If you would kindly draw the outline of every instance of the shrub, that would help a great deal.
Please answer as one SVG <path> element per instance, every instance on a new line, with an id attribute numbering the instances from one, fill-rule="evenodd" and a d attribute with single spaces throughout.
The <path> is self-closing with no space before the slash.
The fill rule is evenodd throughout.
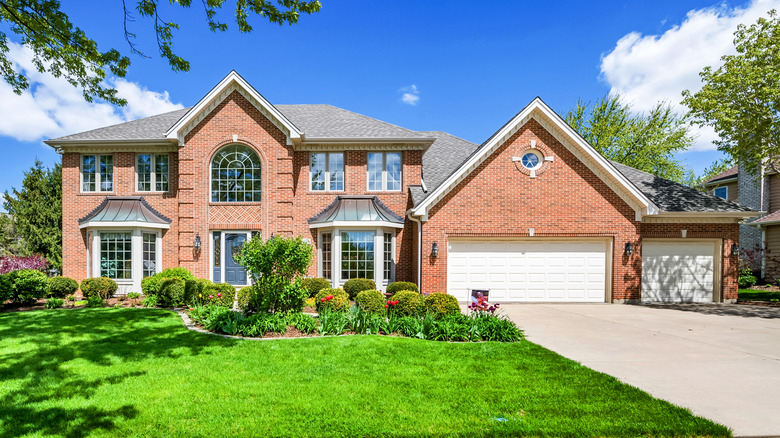
<path id="1" fill-rule="evenodd" d="M 117 283 L 112 279 L 105 277 L 98 277 L 96 278 L 89 278 L 82 281 L 80 288 L 84 298 L 89 298 L 94 296 L 98 296 L 104 299 L 111 297 L 115 293 L 118 288 Z"/>
<path id="2" fill-rule="evenodd" d="M 158 303 L 158 299 L 157 295 L 148 295 L 142 300 L 141 304 L 145 307 L 149 308 L 154 307 L 156 307 Z"/>
<path id="3" fill-rule="evenodd" d="M 144 278 L 141 283 L 143 293 L 146 295 L 158 294 L 161 280 L 165 278 L 179 278 L 185 281 L 190 280 L 195 280 L 195 276 L 185 268 L 181 267 L 167 268 L 161 272 L 149 277 Z"/>
<path id="4" fill-rule="evenodd" d="M 6 274 L 18 270 L 28 269 L 42 271 L 46 269 L 49 264 L 43 256 L 39 255 L 34 255 L 25 257 L 9 256 L 0 257 L 0 274 Z"/>
<path id="5" fill-rule="evenodd" d="M 390 301 L 398 302 L 388 308 L 394 313 L 406 316 L 421 316 L 425 311 L 425 301 L 420 293 L 412 291 L 399 291 L 392 296 Z"/>
<path id="6" fill-rule="evenodd" d="M 9 278 L 7 274 L 0 274 L 0 304 L 1 304 L 8 300 L 12 299 L 12 285 Z"/>
<path id="7" fill-rule="evenodd" d="M 365 290 L 376 290 L 376 285 L 374 281 L 369 279 L 357 278 L 348 280 L 344 285 L 343 288 L 348 295 L 350 299 L 354 300 L 357 294 Z"/>
<path id="8" fill-rule="evenodd" d="M 322 289 L 331 287 L 330 281 L 323 278 L 305 278 L 301 280 L 303 286 L 308 292 L 308 297 L 315 297 L 318 292 Z"/>
<path id="9" fill-rule="evenodd" d="M 239 257 L 241 263 L 253 277 L 256 287 L 255 299 L 249 305 L 256 311 L 284 312 L 301 311 L 308 292 L 302 285 L 300 280 L 305 274 L 311 262 L 312 256 L 312 246 L 306 243 L 299 237 L 294 238 L 278 237 L 264 241 L 259 238 L 254 238 L 244 244 Z"/>
<path id="10" fill-rule="evenodd" d="M 432 293 L 425 298 L 425 303 L 427 311 L 437 318 L 440 318 L 451 315 L 457 315 L 461 313 L 457 299 L 453 296 L 445 293 L 440 293 Z"/>
<path id="11" fill-rule="evenodd" d="M 50 297 L 61 298 L 74 293 L 78 290 L 79 286 L 78 282 L 70 278 L 61 276 L 55 276 L 47 279 Z"/>
<path id="12" fill-rule="evenodd" d="M 488 313 L 482 312 L 475 312 L 469 317 L 472 321 L 470 337 L 471 341 L 477 341 L 481 340 L 486 341 L 511 342 L 515 342 L 523 337 L 523 333 L 511 320 Z"/>
<path id="13" fill-rule="evenodd" d="M 368 313 L 380 315 L 385 315 L 387 306 L 384 294 L 375 290 L 366 290 L 357 294 L 355 301 L 357 307 Z"/>
<path id="14" fill-rule="evenodd" d="M 275 314 L 263 313 L 249 316 L 238 322 L 238 333 L 244 336 L 253 337 L 261 337 L 266 333 L 272 332 L 277 333 L 281 333 L 285 332 L 288 324 L 283 314 Z"/>
<path id="15" fill-rule="evenodd" d="M 63 307 L 65 300 L 62 298 L 54 297 L 52 297 L 47 299 L 46 304 L 46 309 L 54 309 Z"/>
<path id="16" fill-rule="evenodd" d="M 160 305 L 165 306 L 178 306 L 184 304 L 185 290 L 185 280 L 175 277 L 170 277 L 166 278 L 161 278 L 157 284 L 158 288 L 157 297 Z"/>
<path id="17" fill-rule="evenodd" d="M 103 299 L 100 295 L 95 295 L 88 297 L 86 301 L 86 307 L 93 308 L 95 308 L 104 307 L 105 303 Z"/>
<path id="18" fill-rule="evenodd" d="M 353 332 L 360 334 L 378 334 L 382 328 L 385 317 L 377 314 L 365 311 L 359 307 L 354 306 L 350 308 L 349 315 L 349 322 Z"/>
<path id="19" fill-rule="evenodd" d="M 398 281 L 389 284 L 386 289 L 386 293 L 390 294 L 394 294 L 397 292 L 404 290 L 409 290 L 414 291 L 419 293 L 419 288 L 415 283 L 409 282 Z"/>
<path id="20" fill-rule="evenodd" d="M 37 299 L 45 297 L 48 292 L 47 275 L 40 271 L 29 269 L 21 269 L 9 273 L 4 276 L 4 282 L 11 291 L 11 298 L 14 302 L 21 303 L 34 303 Z"/>
<path id="21" fill-rule="evenodd" d="M 753 273 L 752 269 L 743 269 L 739 271 L 738 282 L 740 288 L 748 288 L 753 286 L 756 284 L 757 280 Z"/>
<path id="22" fill-rule="evenodd" d="M 132 300 L 140 298 L 141 294 L 137 292 L 129 292 L 127 296 L 128 298 Z"/>
<path id="23" fill-rule="evenodd" d="M 325 288 L 319 291 L 315 298 L 315 304 L 317 311 L 321 313 L 327 309 L 328 310 L 336 312 L 347 312 L 350 306 L 349 302 L 349 298 L 346 292 L 342 289 Z"/>
<path id="24" fill-rule="evenodd" d="M 196 279 L 189 279 L 185 280 L 185 296 L 184 300 L 185 304 L 192 305 L 203 302 L 203 292 L 206 287 L 215 284 L 210 281 L 211 280 L 195 278 Z"/>
<path id="25" fill-rule="evenodd" d="M 287 325 L 291 325 L 302 332 L 308 334 L 313 333 L 317 328 L 317 321 L 313 316 L 302 313 L 292 313 L 285 316 L 285 320 Z"/>
<path id="26" fill-rule="evenodd" d="M 226 283 L 218 283 L 204 286 L 202 294 L 203 295 L 202 302 L 207 305 L 215 305 L 227 308 L 232 308 L 235 300 L 236 290 L 234 286 Z"/>
<path id="27" fill-rule="evenodd" d="M 238 307 L 245 313 L 250 312 L 250 304 L 253 299 L 255 295 L 255 290 L 254 286 L 247 286 L 238 290 L 237 295 Z"/>

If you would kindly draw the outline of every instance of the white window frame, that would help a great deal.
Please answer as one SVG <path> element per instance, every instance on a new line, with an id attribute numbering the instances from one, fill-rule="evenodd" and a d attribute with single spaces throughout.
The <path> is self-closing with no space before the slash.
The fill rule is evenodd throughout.
<path id="1" fill-rule="evenodd" d="M 543 155 L 539 150 L 531 148 L 524 151 L 521 156 L 521 166 L 529 171 L 533 170 L 537 170 L 543 166 L 545 159 Z M 538 161 L 537 161 L 536 165 L 532 167 L 528 167 L 522 162 L 522 158 L 524 158 L 527 154 L 531 154 L 536 156 Z"/>
<path id="2" fill-rule="evenodd" d="M 366 167 L 366 188 L 367 192 L 399 192 L 403 191 L 403 152 L 369 152 L 367 156 Z M 399 177 L 400 181 L 399 188 L 391 190 L 388 187 L 387 154 L 396 154 L 400 155 L 400 173 Z M 371 154 L 382 154 L 382 179 L 381 188 L 378 190 L 370 188 L 370 172 L 369 163 Z"/>
<path id="3" fill-rule="evenodd" d="M 345 156 L 344 152 L 311 152 L 309 162 L 309 191 L 314 192 L 344 192 L 346 187 Z M 324 189 L 320 190 L 314 189 L 312 185 L 313 181 L 313 171 L 312 164 L 313 156 L 317 154 L 325 154 L 325 170 L 324 174 L 325 178 L 324 185 Z M 342 156 L 342 168 L 341 170 L 343 178 L 341 190 L 330 190 L 331 177 L 330 166 L 331 156 L 338 154 Z"/>
<path id="4" fill-rule="evenodd" d="M 209 277 L 213 283 L 226 283 L 225 278 L 225 236 L 227 233 L 232 234 L 245 234 L 247 243 L 252 237 L 252 230 L 209 230 Z M 218 282 L 214 277 L 214 252 L 215 248 L 213 243 L 214 239 L 214 233 L 218 232 L 220 233 L 220 278 Z M 247 270 L 247 280 L 246 284 L 240 286 L 250 286 L 252 281 L 250 273 Z M 253 230 L 258 232 L 258 237 L 262 234 L 257 230 Z"/>
<path id="5" fill-rule="evenodd" d="M 722 199 L 724 199 L 728 200 L 728 186 L 719 186 L 721 187 L 716 187 L 713 191 L 713 195 Z M 725 190 L 725 196 L 720 196 L 717 194 L 718 190 Z"/>
<path id="6" fill-rule="evenodd" d="M 371 226 L 363 228 L 349 227 L 341 228 L 337 227 L 321 229 L 319 230 L 317 252 L 318 263 L 317 264 L 317 276 L 323 279 L 322 252 L 322 238 L 323 234 L 331 233 L 331 283 L 332 287 L 337 288 L 343 286 L 347 280 L 341 280 L 341 232 L 370 232 L 374 233 L 374 280 L 379 290 L 384 290 L 389 283 L 395 280 L 396 274 L 396 267 L 394 263 L 391 269 L 391 278 L 384 278 L 384 233 L 392 234 L 392 251 L 394 258 L 396 253 L 396 229 Z"/>
<path id="7" fill-rule="evenodd" d="M 80 193 L 110 193 L 114 192 L 116 181 L 115 175 L 116 175 L 115 169 L 116 165 L 114 154 L 110 153 L 109 154 L 91 153 L 80 154 L 79 163 L 79 177 Z M 84 176 L 83 161 L 85 156 L 96 156 L 95 167 L 95 190 L 84 190 Z M 112 156 L 112 173 L 113 177 L 111 182 L 112 186 L 112 190 L 102 190 L 102 175 L 100 171 L 100 156 Z"/>
<path id="8" fill-rule="evenodd" d="M 119 279 L 115 280 L 119 286 L 118 294 L 125 294 L 131 291 L 141 292 L 141 281 L 143 278 L 143 234 L 153 234 L 156 236 L 155 247 L 155 273 L 161 272 L 162 268 L 162 258 L 163 250 L 161 230 L 140 227 L 128 228 L 101 227 L 99 228 L 89 228 L 88 235 L 91 239 L 91 247 L 88 246 L 88 272 L 91 277 L 99 276 L 101 272 L 101 248 L 100 241 L 102 233 L 117 233 L 119 232 L 131 234 L 131 279 Z"/>
<path id="9" fill-rule="evenodd" d="M 141 193 L 166 193 L 170 191 L 171 184 L 170 173 L 170 154 L 166 153 L 137 153 L 135 156 L 135 191 Z M 158 155 L 164 155 L 168 157 L 168 166 L 167 171 L 168 175 L 168 190 L 158 191 L 160 190 L 155 190 L 156 186 L 156 161 Z M 146 155 L 150 156 L 150 190 L 140 190 L 139 185 L 140 182 L 139 177 L 139 168 L 138 157 L 142 155 Z"/>

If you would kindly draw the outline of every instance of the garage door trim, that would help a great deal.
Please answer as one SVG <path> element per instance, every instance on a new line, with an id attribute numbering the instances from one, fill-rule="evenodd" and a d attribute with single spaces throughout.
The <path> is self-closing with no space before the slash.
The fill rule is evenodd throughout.
<path id="1" fill-rule="evenodd" d="M 713 302 L 722 302 L 722 290 L 721 283 L 722 279 L 723 263 L 722 259 L 723 251 L 723 239 L 717 238 L 643 238 L 641 242 L 643 245 L 645 242 L 654 243 L 672 243 L 683 244 L 687 242 L 708 243 L 712 243 L 714 247 L 713 268 Z M 640 276 L 640 286 L 643 280 L 644 271 L 643 260 L 639 262 L 642 267 L 642 273 Z M 644 297 L 644 290 L 642 290 L 642 297 Z"/>

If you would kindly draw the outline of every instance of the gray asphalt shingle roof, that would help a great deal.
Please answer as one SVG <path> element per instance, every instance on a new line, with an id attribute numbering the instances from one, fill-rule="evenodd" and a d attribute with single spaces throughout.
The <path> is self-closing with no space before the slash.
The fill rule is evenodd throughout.
<path id="1" fill-rule="evenodd" d="M 417 132 L 350 111 L 330 105 L 322 104 L 304 104 L 300 105 L 276 105 L 274 106 L 309 138 L 417 138 L 424 137 Z"/>
<path id="2" fill-rule="evenodd" d="M 480 146 L 445 132 L 437 131 L 420 131 L 419 134 L 432 137 L 436 139 L 423 156 L 423 178 L 429 192 L 433 191 L 447 179 L 473 152 Z"/>
<path id="3" fill-rule="evenodd" d="M 188 108 L 182 109 L 136 120 L 61 137 L 49 141 L 100 141 L 165 139 L 165 133 L 172 126 L 190 109 Z"/>

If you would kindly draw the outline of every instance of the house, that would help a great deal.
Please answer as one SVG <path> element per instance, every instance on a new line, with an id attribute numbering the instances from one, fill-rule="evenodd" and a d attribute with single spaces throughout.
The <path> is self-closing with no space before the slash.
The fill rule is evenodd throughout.
<path id="1" fill-rule="evenodd" d="M 139 291 L 141 279 L 170 266 L 183 266 L 199 277 L 241 286 L 251 281 L 234 258 L 242 243 L 253 237 L 302 236 L 317 249 L 308 275 L 324 277 L 337 287 L 355 276 L 375 279 L 380 290 L 394 280 L 416 281 L 424 292 L 445 291 L 465 302 L 471 289 L 489 289 L 491 301 L 613 302 L 660 301 L 732 301 L 737 297 L 736 258 L 740 221 L 757 215 L 754 210 L 604 159 L 538 97 L 479 146 L 440 131 L 413 131 L 329 105 L 272 105 L 237 73 L 231 72 L 193 107 L 46 141 L 63 155 L 63 274 L 78 279 L 103 275 L 116 279 L 122 292 Z"/>
<path id="2" fill-rule="evenodd" d="M 755 252 L 756 248 L 764 248 L 764 252 L 759 251 L 757 261 L 760 265 L 753 268 L 763 271 L 761 276 L 776 278 L 780 275 L 778 262 L 767 264 L 767 260 L 776 260 L 780 254 L 780 174 L 771 167 L 762 171 L 761 175 L 755 176 L 739 171 L 739 166 L 734 166 L 706 181 L 703 185 L 706 190 L 713 195 L 739 203 L 762 213 L 756 218 L 750 219 L 740 227 L 740 247 L 747 252 Z"/>

